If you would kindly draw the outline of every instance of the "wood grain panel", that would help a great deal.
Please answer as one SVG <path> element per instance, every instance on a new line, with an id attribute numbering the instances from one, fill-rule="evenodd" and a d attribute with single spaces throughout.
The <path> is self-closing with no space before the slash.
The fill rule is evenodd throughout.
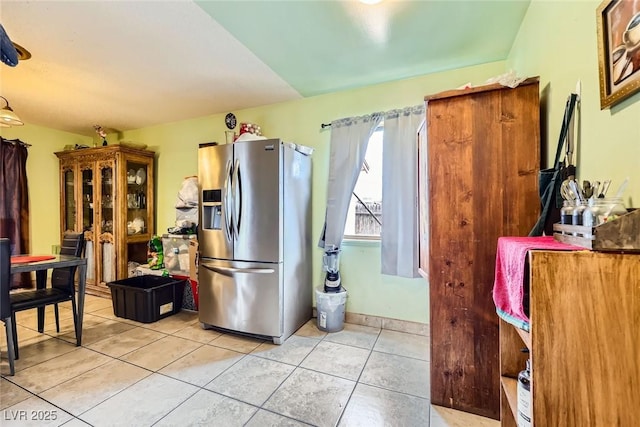
<path id="1" fill-rule="evenodd" d="M 529 354 L 521 350 L 528 348 L 515 328 L 500 318 L 500 334 L 499 338 L 500 344 L 500 375 L 506 377 L 517 378 L 519 372 L 523 370 Z"/>
<path id="2" fill-rule="evenodd" d="M 531 315 L 533 408 L 535 426 L 636 426 L 640 417 L 640 356 L 638 352 L 640 313 L 640 255 L 608 254 L 585 251 L 574 252 L 530 251 L 531 277 Z"/>
<path id="3" fill-rule="evenodd" d="M 537 78 L 515 89 L 496 87 L 486 90 L 448 92 L 448 96 L 427 96 L 427 129 L 429 196 L 429 231 L 430 253 L 429 272 L 431 315 L 431 400 L 436 404 L 495 418 L 500 417 L 500 372 L 498 354 L 498 321 L 492 299 L 497 238 L 506 235 L 526 235 L 535 222 L 539 208 L 537 192 L 537 173 L 539 162 L 539 103 Z"/>
<path id="4" fill-rule="evenodd" d="M 502 426 L 510 426 L 517 427 L 517 380 L 512 378 L 503 377 L 501 378 L 502 392 L 502 401 L 503 401 L 501 414 Z"/>
<path id="5" fill-rule="evenodd" d="M 640 208 L 636 210 L 613 220 L 595 227 L 595 238 L 593 242 L 593 248 L 596 250 L 614 251 L 619 250 L 623 250 L 627 252 L 640 252 Z"/>
<path id="6" fill-rule="evenodd" d="M 531 312 L 531 334 L 527 334 L 500 320 L 500 355 L 503 384 L 515 376 L 520 352 L 520 342 L 514 338 L 516 334 L 531 341 L 533 420 L 535 426 L 579 425 L 584 426 L 619 426 L 636 425 L 640 415 L 640 393 L 637 386 L 640 382 L 640 357 L 637 352 L 637 324 L 640 320 L 640 255 L 607 254 L 587 251 L 569 252 L 530 251 Z M 514 403 L 502 395 L 502 426 L 513 426 Z"/>
<path id="7" fill-rule="evenodd" d="M 503 148 L 506 152 L 501 158 L 503 162 L 503 174 L 500 178 L 504 194 L 504 211 L 502 227 L 503 236 L 511 236 L 526 235 L 535 224 L 539 215 L 538 176 L 540 161 L 540 129 L 539 124 L 540 118 L 538 95 L 538 85 L 528 85 L 522 87 L 517 91 L 502 97 L 502 138 L 504 142 Z M 532 204 L 535 200 L 536 205 L 532 210 Z"/>

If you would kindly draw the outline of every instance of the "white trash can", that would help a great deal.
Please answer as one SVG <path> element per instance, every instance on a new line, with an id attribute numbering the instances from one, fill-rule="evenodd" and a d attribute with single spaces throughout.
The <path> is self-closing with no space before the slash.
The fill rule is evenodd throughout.
<path id="1" fill-rule="evenodd" d="M 336 332 L 340 331 L 344 328 L 345 312 L 345 307 L 347 296 L 347 291 L 342 286 L 339 292 L 330 293 L 324 292 L 324 286 L 319 286 L 316 290 L 317 326 L 321 331 L 330 332 Z"/>

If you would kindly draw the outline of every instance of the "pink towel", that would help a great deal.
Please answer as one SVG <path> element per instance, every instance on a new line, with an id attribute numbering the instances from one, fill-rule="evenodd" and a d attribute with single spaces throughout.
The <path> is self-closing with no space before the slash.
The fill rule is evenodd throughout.
<path id="1" fill-rule="evenodd" d="M 534 249 L 559 250 L 586 250 L 583 248 L 563 243 L 554 240 L 553 236 L 543 236 L 541 237 L 500 237 L 498 240 L 495 271 L 495 278 L 493 292 L 493 298 L 496 308 L 497 314 L 506 321 L 525 330 L 529 330 L 529 319 L 523 310 L 523 288 L 527 251 Z"/>

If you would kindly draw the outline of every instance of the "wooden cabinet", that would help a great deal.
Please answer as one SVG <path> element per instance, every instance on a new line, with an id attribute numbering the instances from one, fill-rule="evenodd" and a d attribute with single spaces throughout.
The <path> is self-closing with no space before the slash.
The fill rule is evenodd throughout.
<path id="1" fill-rule="evenodd" d="M 428 236 L 420 236 L 420 268 L 428 275 L 430 294 L 431 363 L 431 403 L 498 419 L 500 410 L 500 390 L 498 320 L 492 298 L 497 242 L 499 236 L 526 236 L 535 223 L 540 210 L 537 177 L 540 165 L 539 92 L 538 78 L 530 78 L 514 89 L 496 84 L 462 90 L 453 90 L 426 97 L 426 134 L 420 143 L 420 153 L 426 148 L 426 158 L 419 160 L 419 168 L 428 168 L 419 172 L 421 192 L 428 187 L 428 199 L 420 198 L 420 224 L 428 224 Z"/>
<path id="2" fill-rule="evenodd" d="M 107 146 L 54 153 L 59 159 L 60 168 L 61 214 L 61 233 L 68 231 L 84 232 L 86 242 L 87 272 L 87 292 L 96 295 L 111 296 L 107 283 L 128 277 L 128 261 L 146 262 L 148 242 L 154 231 L 154 152 L 120 146 Z"/>
<path id="3" fill-rule="evenodd" d="M 502 426 L 516 426 L 516 392 L 518 372 L 524 369 L 526 357 L 531 357 L 532 422 L 534 426 L 636 426 L 640 417 L 640 358 L 638 354 L 640 311 L 640 255 L 603 253 L 585 251 L 571 252 L 531 250 L 528 254 L 529 265 L 528 272 L 530 333 L 525 332 L 500 319 L 500 365 L 502 389 L 501 406 Z M 529 356 L 520 351 L 525 346 L 530 350 Z"/>

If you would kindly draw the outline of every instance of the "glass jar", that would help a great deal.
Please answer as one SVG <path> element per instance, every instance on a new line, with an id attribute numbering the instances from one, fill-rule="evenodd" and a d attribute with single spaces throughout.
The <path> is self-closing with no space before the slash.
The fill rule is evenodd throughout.
<path id="1" fill-rule="evenodd" d="M 609 198 L 598 199 L 597 202 L 599 205 L 600 209 L 598 213 L 598 225 L 617 219 L 618 217 L 626 214 L 627 212 L 622 197 L 613 197 Z"/>
<path id="2" fill-rule="evenodd" d="M 585 201 L 576 201 L 576 205 L 572 213 L 572 220 L 571 224 L 574 225 L 583 225 L 583 213 L 587 206 L 587 202 Z"/>
<path id="3" fill-rule="evenodd" d="M 588 206 L 583 212 L 583 226 L 593 227 L 598 224 L 598 215 L 601 209 L 600 204 L 597 204 L 596 201 L 601 199 L 590 198 L 588 201 Z"/>
<path id="4" fill-rule="evenodd" d="M 560 223 L 563 224 L 572 224 L 572 217 L 573 209 L 572 202 L 565 200 L 564 202 L 563 200 L 563 205 L 560 211 Z"/>

